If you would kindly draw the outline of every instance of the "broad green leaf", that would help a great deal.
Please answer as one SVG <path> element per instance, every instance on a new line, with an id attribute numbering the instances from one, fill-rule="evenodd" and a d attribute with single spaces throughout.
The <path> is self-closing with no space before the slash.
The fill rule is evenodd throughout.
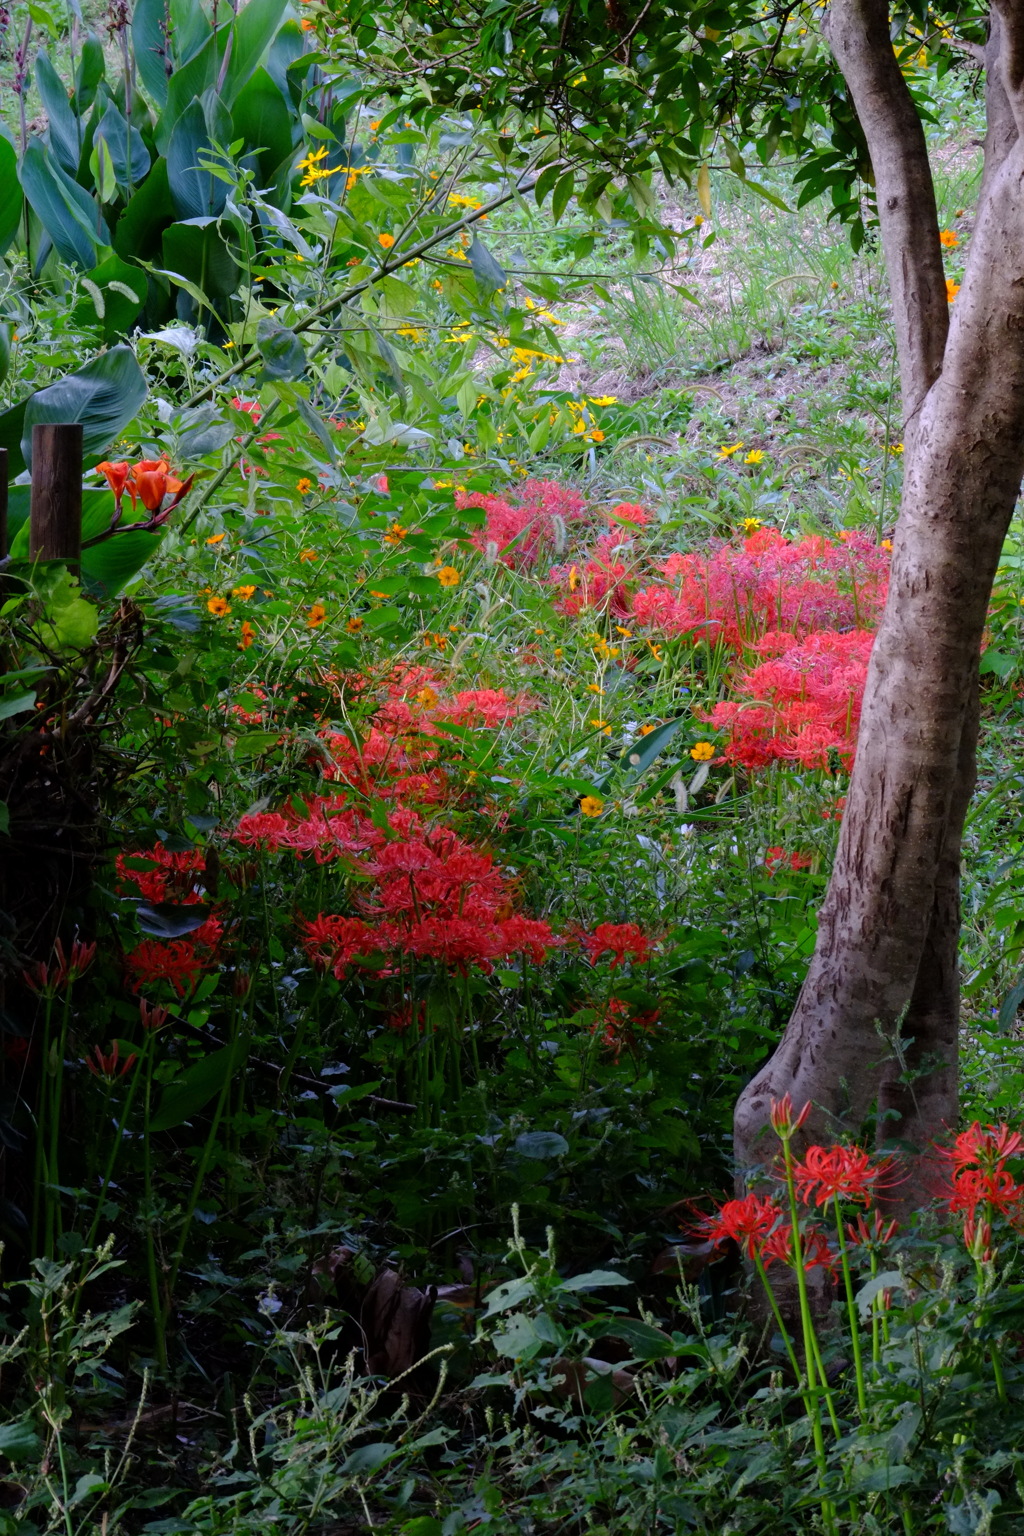
<path id="1" fill-rule="evenodd" d="M 89 172 L 92 178 L 95 194 L 101 204 L 112 202 L 118 191 L 117 179 L 109 148 L 106 141 L 100 133 L 94 137 L 92 152 L 89 157 Z"/>
<path id="2" fill-rule="evenodd" d="M 39 140 L 31 140 L 21 163 L 21 180 L 25 195 L 51 240 L 59 256 L 69 264 L 87 270 L 96 264 L 97 257 L 110 242 L 109 232 L 95 200 L 57 165 Z"/>
<path id="3" fill-rule="evenodd" d="M 9 694 L 0 694 L 0 720 L 7 719 L 17 714 L 32 710 L 35 704 L 36 696 L 35 690 L 31 690 Z"/>
<path id="4" fill-rule="evenodd" d="M 222 93 L 225 105 L 230 108 L 234 103 L 240 91 L 253 76 L 276 35 L 288 6 L 288 0 L 248 0 L 247 4 L 240 10 L 232 27 L 232 47 Z"/>
<path id="5" fill-rule="evenodd" d="M 114 230 L 113 242 L 116 252 L 125 260 L 151 261 L 159 255 L 163 230 L 174 221 L 174 211 L 171 202 L 166 160 L 161 157 L 154 164 L 139 190 L 131 197 Z"/>
<path id="6" fill-rule="evenodd" d="M 172 63 L 167 33 L 167 13 L 166 0 L 136 0 L 132 18 L 132 38 L 135 64 L 146 91 L 158 108 L 166 107 L 168 91 L 168 80 Z"/>
<path id="7" fill-rule="evenodd" d="M 193 100 L 179 118 L 170 136 L 166 151 L 171 197 L 178 218 L 183 221 L 219 215 L 223 211 L 229 190 L 226 184 L 201 167 L 200 162 L 202 155 L 212 153 L 213 147 L 208 134 L 204 111 L 198 100 Z"/>
<path id="8" fill-rule="evenodd" d="M 94 102 L 99 84 L 105 78 L 105 60 L 101 41 L 95 33 L 89 31 L 82 44 L 74 86 L 73 103 L 79 115 L 85 114 Z"/>
<path id="9" fill-rule="evenodd" d="M 243 86 L 235 99 L 232 116 L 234 137 L 243 139 L 245 156 L 255 153 L 262 185 L 266 185 L 279 165 L 291 156 L 300 132 L 299 119 L 277 85 L 264 68 L 259 68 Z M 297 231 L 285 221 L 289 238 L 307 257 L 311 254 L 305 241 L 297 245 Z"/>
<path id="10" fill-rule="evenodd" d="M 696 192 L 704 217 L 710 219 L 712 210 L 710 180 L 710 173 L 707 164 L 699 166 L 696 181 Z"/>
<path id="11" fill-rule="evenodd" d="M 22 217 L 24 199 L 18 173 L 17 156 L 13 145 L 5 138 L 0 135 L 0 257 L 4 254 L 15 235 Z"/>
<path id="12" fill-rule="evenodd" d="M 241 276 L 241 268 L 216 219 L 201 218 L 173 223 L 165 230 L 163 240 L 163 274 L 176 282 L 201 304 L 209 305 L 211 300 L 227 298 L 235 291 Z"/>
<path id="13" fill-rule="evenodd" d="M 241 1053 L 238 1045 L 228 1045 L 200 1060 L 169 1084 L 164 1091 L 157 1111 L 150 1123 L 150 1131 L 159 1132 L 176 1128 L 204 1108 L 223 1088 L 235 1070 L 236 1059 Z"/>
<path id="14" fill-rule="evenodd" d="M 145 303 L 148 292 L 148 280 L 138 266 L 131 265 L 113 252 L 88 274 L 88 285 L 75 311 L 85 324 L 101 323 L 105 341 L 109 343 L 128 332 L 134 324 Z M 95 301 L 98 293 L 100 304 Z"/>
<path id="15" fill-rule="evenodd" d="M 652 732 L 633 745 L 628 755 L 629 772 L 626 779 L 627 783 L 634 782 L 644 774 L 672 738 L 686 722 L 686 716 L 680 716 L 658 727 Z"/>
<path id="16" fill-rule="evenodd" d="M 514 1149 L 520 1156 L 535 1160 L 543 1160 L 563 1156 L 569 1151 L 569 1142 L 557 1132 L 539 1131 L 521 1133 L 514 1142 Z"/>
<path id="17" fill-rule="evenodd" d="M 230 33 L 229 26 L 222 26 L 188 63 L 175 69 L 169 82 L 167 106 L 156 128 L 154 137 L 158 148 L 163 154 L 167 154 L 171 136 L 194 100 L 199 100 L 216 85 Z"/>
<path id="18" fill-rule="evenodd" d="M 41 1444 L 39 1437 L 29 1423 L 24 1420 L 20 1420 L 0 1426 L 0 1454 L 12 1461 L 24 1460 L 38 1455 Z"/>
<path id="19" fill-rule="evenodd" d="M 138 129 L 131 125 L 113 101 L 109 101 L 96 131 L 96 140 L 103 139 L 107 145 L 116 182 L 126 192 L 140 186 L 150 171 L 152 158 Z"/>
<path id="20" fill-rule="evenodd" d="M 70 101 L 63 82 L 46 54 L 40 52 L 36 64 L 36 84 L 47 115 L 49 144 L 56 162 L 72 176 L 76 174 L 81 156 L 83 139 L 83 126 Z"/>
<path id="21" fill-rule="evenodd" d="M 84 552 L 82 557 L 81 572 L 83 588 L 92 596 L 99 599 L 108 599 L 116 596 L 131 579 L 143 568 L 156 552 L 163 538 L 163 529 L 151 532 L 120 533 Z"/>
<path id="22" fill-rule="evenodd" d="M 102 454 L 118 437 L 142 407 L 147 393 L 146 381 L 130 347 L 121 345 L 106 351 L 76 372 L 40 390 L 26 402 L 21 442 L 21 456 L 25 465 L 31 465 L 31 428 L 38 423 L 83 423 L 83 453 L 86 459 Z"/>
<path id="23" fill-rule="evenodd" d="M 600 1288 L 614 1286 L 626 1286 L 634 1284 L 629 1278 L 616 1272 L 604 1270 L 596 1270 L 580 1275 L 573 1276 L 562 1282 L 561 1288 L 570 1291 L 588 1291 Z"/>

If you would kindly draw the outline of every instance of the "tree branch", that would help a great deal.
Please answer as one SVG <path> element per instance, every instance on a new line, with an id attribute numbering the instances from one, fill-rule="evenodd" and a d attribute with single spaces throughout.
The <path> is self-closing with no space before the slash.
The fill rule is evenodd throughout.
<path id="1" fill-rule="evenodd" d="M 940 374 L 948 329 L 948 311 L 935 196 L 922 123 L 892 48 L 887 0 L 834 0 L 826 21 L 825 34 L 845 79 L 867 143 L 874 173 L 884 253 L 892 296 L 905 423 L 914 421 L 926 394 Z"/>

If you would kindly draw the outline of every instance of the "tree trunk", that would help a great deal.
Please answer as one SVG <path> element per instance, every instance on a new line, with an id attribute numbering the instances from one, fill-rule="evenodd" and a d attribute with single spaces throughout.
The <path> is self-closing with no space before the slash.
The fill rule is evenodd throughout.
<path id="1" fill-rule="evenodd" d="M 906 164 L 893 151 L 893 133 L 908 134 L 891 94 L 907 90 L 892 57 L 887 7 L 872 0 L 836 0 L 828 33 L 872 150 L 886 258 L 895 305 L 914 303 L 895 312 L 905 410 L 914 419 L 906 440 L 904 493 L 894 544 L 890 591 L 870 662 L 855 763 L 835 866 L 822 909 L 817 947 L 792 1018 L 777 1052 L 744 1091 L 735 1110 L 735 1150 L 741 1175 L 774 1153 L 773 1140 L 763 1137 L 770 1101 L 790 1091 L 796 1104 L 815 1102 L 809 1136 L 859 1126 L 877 1100 L 881 1138 L 897 1137 L 922 1151 L 957 1117 L 959 871 L 962 828 L 975 777 L 979 656 L 993 580 L 1024 472 L 1024 146 L 1005 120 L 1021 121 L 1021 78 L 1009 43 L 1020 44 L 1003 8 L 989 47 L 990 109 L 999 111 L 965 277 L 938 354 L 933 305 L 921 286 L 936 282 L 931 237 L 938 244 L 930 182 L 921 188 L 919 145 L 911 132 Z M 899 1193 L 904 1207 L 927 1195 L 931 1182 L 927 1156 Z M 908 198 L 922 219 L 915 253 Z"/>

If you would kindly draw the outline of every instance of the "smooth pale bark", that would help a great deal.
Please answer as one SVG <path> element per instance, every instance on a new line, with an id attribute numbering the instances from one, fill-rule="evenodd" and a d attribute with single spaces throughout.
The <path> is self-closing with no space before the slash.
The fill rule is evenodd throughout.
<path id="1" fill-rule="evenodd" d="M 737 1164 L 742 1174 L 773 1155 L 773 1139 L 764 1136 L 770 1100 L 790 1091 L 797 1106 L 809 1099 L 818 1107 L 806 1130 L 811 1139 L 860 1124 L 876 1099 L 882 1112 L 881 1136 L 898 1136 L 923 1151 L 956 1117 L 960 844 L 964 818 L 974 783 L 979 653 L 997 564 L 1024 473 L 1024 141 L 1018 135 L 1021 83 L 1016 6 L 1002 7 L 988 48 L 991 162 L 987 165 L 967 267 L 936 370 L 934 309 L 919 285 L 935 281 L 931 247 L 938 235 L 930 180 L 922 187 L 917 133 L 904 138 L 907 160 L 902 169 L 893 125 L 904 120 L 880 82 L 891 81 L 892 49 L 875 0 L 837 0 L 828 31 L 872 149 L 886 258 L 897 312 L 901 378 L 912 416 L 889 594 L 869 666 L 857 752 L 836 861 L 821 913 L 817 948 L 792 1018 L 777 1052 L 739 1098 L 735 1123 Z M 912 1205 L 930 1189 L 929 1159 L 925 1156 L 899 1192 L 899 1204 Z M 915 200 L 923 223 L 915 235 L 906 204 Z M 895 1053 L 886 1038 L 904 1040 Z"/>

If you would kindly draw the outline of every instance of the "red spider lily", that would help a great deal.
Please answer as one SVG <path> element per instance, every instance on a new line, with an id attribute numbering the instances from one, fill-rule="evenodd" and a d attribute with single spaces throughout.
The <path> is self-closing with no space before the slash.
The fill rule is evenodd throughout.
<path id="1" fill-rule="evenodd" d="M 1010 1130 L 1006 1124 L 981 1126 L 976 1120 L 970 1127 L 955 1138 L 952 1148 L 944 1152 L 958 1170 L 976 1164 L 993 1172 L 1007 1159 L 1016 1155 L 1024 1143 L 1024 1133 Z"/>
<path id="2" fill-rule="evenodd" d="M 635 963 L 643 964 L 651 957 L 652 942 L 637 925 L 631 923 L 621 924 L 604 923 L 597 926 L 592 934 L 584 934 L 580 941 L 586 951 L 591 964 L 597 964 L 598 960 L 606 954 L 612 954 L 610 969 L 622 966 L 628 954 Z"/>
<path id="3" fill-rule="evenodd" d="M 873 1224 L 869 1227 L 863 1215 L 858 1215 L 856 1222 L 846 1226 L 847 1235 L 851 1243 L 858 1246 L 869 1247 L 881 1246 L 891 1241 L 898 1228 L 898 1223 L 894 1218 L 886 1223 L 880 1213 L 876 1211 L 873 1215 Z"/>
<path id="4" fill-rule="evenodd" d="M 847 1199 L 867 1205 L 879 1183 L 890 1172 L 892 1165 L 888 1160 L 873 1164 L 869 1154 L 859 1147 L 835 1145 L 829 1148 L 814 1146 L 809 1148 L 803 1161 L 794 1163 L 793 1173 L 799 1198 L 805 1203 L 821 1206 L 833 1199 Z"/>
<path id="5" fill-rule="evenodd" d="M 382 946 L 378 930 L 359 918 L 322 914 L 311 920 L 304 920 L 300 925 L 305 935 L 303 943 L 308 955 L 318 970 L 331 969 L 338 980 L 343 980 L 350 965 L 359 959 L 375 955 Z"/>
<path id="6" fill-rule="evenodd" d="M 151 1005 L 144 999 L 140 999 L 139 1003 L 140 1021 L 144 1030 L 155 1032 L 164 1027 L 168 1020 L 169 1014 L 167 1010 L 157 1005 Z"/>
<path id="7" fill-rule="evenodd" d="M 529 958 L 537 966 L 543 963 L 552 949 L 563 942 L 554 935 L 550 925 L 546 922 L 516 915 L 501 922 L 498 926 L 504 954 L 509 955 L 521 954 Z"/>
<path id="8" fill-rule="evenodd" d="M 987 1212 L 996 1211 L 1008 1217 L 1020 1214 L 1024 1193 L 1024 1186 L 1018 1184 L 1006 1168 L 996 1168 L 992 1170 L 965 1168 L 954 1176 L 952 1193 L 948 1201 L 950 1211 L 955 1214 L 963 1211 L 972 1222 L 976 1217 L 979 1207 L 986 1208 Z"/>
<path id="9" fill-rule="evenodd" d="M 781 846 L 774 846 L 766 849 L 765 865 L 770 875 L 774 875 L 780 868 L 787 866 L 794 872 L 812 867 L 813 860 L 810 855 L 795 851 L 787 854 Z"/>
<path id="10" fill-rule="evenodd" d="M 75 981 L 89 969 L 96 955 L 97 947 L 96 942 L 84 943 L 76 938 L 72 943 L 70 955 L 66 954 L 61 939 L 55 941 L 52 962 L 37 962 L 23 973 L 24 980 L 33 991 L 43 994 L 54 994 Z"/>
<path id="11" fill-rule="evenodd" d="M 991 1263 L 996 1255 L 992 1243 L 991 1223 L 987 1221 L 978 1222 L 972 1217 L 968 1217 L 964 1223 L 963 1233 L 965 1246 L 970 1256 L 980 1263 Z"/>
<path id="12" fill-rule="evenodd" d="M 103 1077 L 111 1082 L 127 1074 L 138 1059 L 136 1053 L 131 1053 L 125 1061 L 119 1065 L 119 1044 L 116 1040 L 112 1045 L 109 1054 L 104 1055 L 99 1046 L 93 1047 L 91 1056 L 87 1059 L 85 1064 L 94 1076 Z"/>
<path id="13" fill-rule="evenodd" d="M 625 1048 L 636 1049 L 638 1044 L 636 1030 L 649 1034 L 658 1024 L 660 1012 L 657 1008 L 640 1013 L 635 1012 L 627 1001 L 617 998 L 611 998 L 602 1010 L 598 1010 L 600 1015 L 591 1027 L 591 1034 L 601 1034 L 603 1044 L 617 1062 Z"/>
<path id="14" fill-rule="evenodd" d="M 456 504 L 460 509 L 475 507 L 487 512 L 486 525 L 473 536 L 473 544 L 483 552 L 489 544 L 494 547 L 503 563 L 516 568 L 534 565 L 543 546 L 556 547 L 564 536 L 565 526 L 587 517 L 587 508 L 582 497 L 555 482 L 528 480 L 515 489 L 516 505 L 500 495 L 456 493 Z"/>
<path id="15" fill-rule="evenodd" d="M 133 987 L 165 981 L 171 985 L 179 997 L 183 997 L 197 986 L 200 978 L 216 964 L 216 953 L 223 937 L 223 927 L 219 919 L 211 917 L 186 938 L 167 941 L 146 939 L 126 956 L 126 965 Z"/>
<path id="16" fill-rule="evenodd" d="M 812 1107 L 811 1101 L 806 1102 L 794 1120 L 793 1115 L 793 1105 L 791 1095 L 787 1092 L 780 1101 L 771 1100 L 769 1115 L 771 1125 L 781 1139 L 787 1139 L 803 1126 L 810 1114 Z"/>
<path id="17" fill-rule="evenodd" d="M 836 1257 L 829 1245 L 826 1235 L 819 1227 L 809 1227 L 801 1232 L 800 1239 L 803 1268 L 808 1272 L 820 1266 L 831 1274 L 835 1273 Z M 773 1262 L 778 1261 L 793 1269 L 796 1262 L 792 1226 L 787 1224 L 778 1227 L 764 1242 L 761 1248 L 761 1256 L 766 1268 Z"/>
<path id="18" fill-rule="evenodd" d="M 736 1242 L 751 1260 L 758 1251 L 763 1252 L 766 1238 L 783 1213 L 773 1199 L 750 1194 L 742 1198 L 726 1202 L 715 1215 L 704 1218 L 698 1223 L 698 1230 L 717 1247 L 729 1240 Z"/>

